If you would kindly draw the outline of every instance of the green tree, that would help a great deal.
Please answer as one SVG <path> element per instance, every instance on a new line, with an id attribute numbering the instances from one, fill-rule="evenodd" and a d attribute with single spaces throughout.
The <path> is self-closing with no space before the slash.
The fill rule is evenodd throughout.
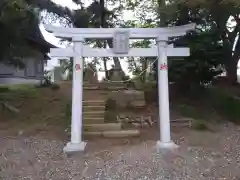
<path id="1" fill-rule="evenodd" d="M 28 40 L 29 36 L 34 33 L 38 28 L 40 21 L 40 11 L 45 10 L 49 12 L 53 13 L 59 17 L 63 17 L 65 18 L 69 17 L 70 12 L 67 8 L 63 8 L 51 2 L 51 0 L 0 0 L 0 31 L 1 35 L 0 50 L 0 61 L 4 61 L 4 63 L 8 63 L 16 65 L 23 65 L 19 59 L 22 57 L 30 56 L 36 52 L 29 43 Z"/>
<path id="2" fill-rule="evenodd" d="M 215 58 L 215 60 L 219 59 L 219 64 L 223 64 L 227 73 L 228 80 L 231 84 L 235 84 L 237 81 L 237 66 L 240 56 L 240 39 L 238 38 L 240 31 L 240 6 L 232 1 L 220 1 L 214 0 L 210 1 L 204 1 L 198 4 L 190 4 L 176 2 L 165 8 L 167 12 L 169 7 L 173 12 L 169 18 L 168 23 L 174 25 L 181 25 L 193 22 L 197 23 L 197 32 L 198 36 L 202 36 L 202 43 L 213 44 L 217 47 L 214 49 L 219 49 L 220 45 L 222 53 L 220 53 L 212 52 L 206 49 L 206 52 L 209 52 L 209 57 L 212 57 L 213 53 L 217 56 L 219 55 L 219 58 Z M 205 60 L 203 59 L 200 61 L 205 62 Z M 208 43 L 206 41 L 206 36 L 208 40 Z M 198 38 L 195 40 L 198 41 Z M 204 44 L 202 47 L 204 48 Z M 205 48 L 207 48 L 207 44 Z"/>
<path id="3" fill-rule="evenodd" d="M 239 27 L 240 7 L 230 1 L 224 3 L 221 1 L 190 1 L 187 3 L 184 1 L 176 1 L 174 0 L 167 3 L 163 2 L 165 0 L 159 0 L 157 6 L 156 11 L 158 14 L 157 18 L 159 19 L 159 26 L 163 26 L 182 25 L 194 22 L 198 25 L 195 33 L 191 33 L 184 37 L 172 39 L 171 41 L 177 46 L 189 46 L 191 49 L 191 56 L 181 61 L 170 59 L 169 69 L 170 71 L 169 75 L 171 81 L 177 82 L 181 84 L 185 83 L 185 87 L 190 88 L 188 87 L 194 85 L 199 85 L 210 82 L 217 75 L 222 72 L 223 69 L 218 67 L 225 67 L 228 77 L 230 83 L 234 84 L 237 80 L 237 63 L 240 57 L 239 43 L 240 39 L 238 38 L 239 32 Z M 229 26 L 229 21 L 232 20 L 231 28 Z M 155 69 L 157 72 L 157 64 L 155 64 Z"/>
<path id="4" fill-rule="evenodd" d="M 28 55 L 32 53 L 31 49 L 28 44 L 27 44 L 25 39 L 28 31 L 35 25 L 37 24 L 38 26 L 38 15 L 34 8 L 33 7 L 26 4 L 24 0 L 17 0 L 19 1 L 11 0 L 4 0 L 0 2 L 0 32 L 1 36 L 0 49 L 0 61 L 6 60 L 9 62 L 7 63 L 12 63 L 16 62 L 16 59 L 13 61 L 14 58 Z"/>

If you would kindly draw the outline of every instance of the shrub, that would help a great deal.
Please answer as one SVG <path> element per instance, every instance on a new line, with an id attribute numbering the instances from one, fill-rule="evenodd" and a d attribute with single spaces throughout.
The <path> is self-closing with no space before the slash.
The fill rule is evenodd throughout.
<path id="1" fill-rule="evenodd" d="M 106 122 L 112 122 L 116 121 L 117 108 L 117 104 L 116 100 L 110 98 L 108 99 L 107 100 L 105 106 L 105 110 L 106 110 L 104 119 L 105 119 Z"/>
<path id="2" fill-rule="evenodd" d="M 106 103 L 105 107 L 106 105 L 105 110 L 108 111 L 115 111 L 117 108 L 117 104 L 116 100 L 110 98 L 108 99 L 107 99 Z"/>
<path id="3" fill-rule="evenodd" d="M 52 82 L 51 81 L 48 77 L 44 77 L 44 79 L 40 82 L 41 83 L 35 86 L 37 88 L 43 88 L 52 86 Z"/>
<path id="4" fill-rule="evenodd" d="M 199 131 L 204 131 L 209 130 L 209 129 L 205 121 L 201 120 L 193 120 L 192 123 L 192 128 Z"/>
<path id="5" fill-rule="evenodd" d="M 105 114 L 104 118 L 105 122 L 116 122 L 116 112 L 112 111 L 106 111 Z"/>
<path id="6" fill-rule="evenodd" d="M 0 86 L 0 93 L 4 93 L 10 91 L 10 88 L 5 86 Z"/>
<path id="7" fill-rule="evenodd" d="M 52 84 L 51 87 L 52 90 L 59 90 L 60 88 L 61 87 L 57 84 Z"/>
<path id="8" fill-rule="evenodd" d="M 237 99 L 232 98 L 234 97 L 227 97 L 222 96 L 221 98 L 215 101 L 215 108 L 222 116 L 235 123 L 240 123 L 240 110 L 239 112 L 240 105 L 240 101 Z"/>

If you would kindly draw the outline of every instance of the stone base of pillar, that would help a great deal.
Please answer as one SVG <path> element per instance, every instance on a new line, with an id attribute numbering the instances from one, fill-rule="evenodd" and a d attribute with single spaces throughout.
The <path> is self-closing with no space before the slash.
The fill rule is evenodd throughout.
<path id="1" fill-rule="evenodd" d="M 67 153 L 81 152 L 84 151 L 87 143 L 82 141 L 83 142 L 77 143 L 70 143 L 72 142 L 67 143 L 67 144 L 63 149 L 64 152 Z"/>
<path id="2" fill-rule="evenodd" d="M 165 153 L 173 151 L 177 149 L 178 149 L 179 146 L 172 141 L 168 142 L 157 141 L 156 148 L 157 146 L 157 153 Z"/>

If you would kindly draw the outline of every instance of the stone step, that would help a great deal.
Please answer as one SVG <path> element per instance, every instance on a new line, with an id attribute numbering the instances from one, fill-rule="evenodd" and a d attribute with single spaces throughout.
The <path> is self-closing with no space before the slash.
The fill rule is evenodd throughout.
<path id="1" fill-rule="evenodd" d="M 103 124 L 104 122 L 104 117 L 83 117 L 83 124 Z"/>
<path id="2" fill-rule="evenodd" d="M 89 132 L 93 132 L 108 131 L 121 130 L 122 128 L 122 124 L 120 123 L 105 123 L 103 124 L 85 124 L 84 127 L 84 131 Z"/>
<path id="3" fill-rule="evenodd" d="M 99 85 L 112 86 L 120 85 L 120 86 L 124 85 L 122 86 L 126 85 L 122 82 L 114 82 L 108 81 L 106 82 L 100 82 Z"/>
<path id="4" fill-rule="evenodd" d="M 93 94 L 88 93 L 84 93 L 83 98 L 84 101 L 101 101 L 105 102 L 107 98 L 107 95 L 102 94 L 98 94 L 92 93 Z"/>
<path id="5" fill-rule="evenodd" d="M 90 136 L 102 136 L 103 133 L 101 132 L 91 132 L 93 131 L 89 132 L 85 131 L 84 130 L 83 135 Z"/>
<path id="6" fill-rule="evenodd" d="M 105 111 L 83 111 L 83 117 L 89 117 L 87 118 L 94 117 L 104 117 L 105 113 Z"/>
<path id="7" fill-rule="evenodd" d="M 140 131 L 138 130 L 119 130 L 115 131 L 111 130 L 113 131 L 104 131 L 102 135 L 103 135 L 103 137 L 114 138 L 118 138 L 133 137 L 138 136 L 140 135 Z"/>
<path id="8" fill-rule="evenodd" d="M 121 90 L 125 90 L 126 88 L 123 86 L 108 86 L 106 87 L 104 86 L 99 88 L 102 90 L 108 91 L 112 91 L 117 90 L 117 91 Z"/>
<path id="9" fill-rule="evenodd" d="M 84 90 L 112 90 L 121 89 L 125 89 L 125 84 L 121 83 L 105 83 L 93 84 L 85 83 L 83 86 Z"/>
<path id="10" fill-rule="evenodd" d="M 177 119 L 172 119 L 170 122 L 172 127 L 190 127 L 192 122 L 192 120 L 188 118 L 181 118 Z"/>
<path id="11" fill-rule="evenodd" d="M 100 83 L 99 82 L 93 83 L 88 82 L 84 82 L 83 85 L 84 86 L 99 86 Z"/>
<path id="12" fill-rule="evenodd" d="M 84 100 L 83 102 L 83 106 L 94 106 L 92 105 L 97 106 L 105 106 L 105 100 Z"/>
<path id="13" fill-rule="evenodd" d="M 105 96 L 103 95 L 108 95 L 109 92 L 104 90 L 90 91 L 92 90 L 87 91 L 89 90 L 85 90 L 84 92 L 83 90 L 83 95 L 90 95 L 88 94 L 100 95 Z"/>
<path id="14" fill-rule="evenodd" d="M 100 83 L 100 89 L 112 90 L 119 89 L 125 89 L 125 84 L 121 83 L 106 82 L 102 82 L 104 83 Z"/>
<path id="15" fill-rule="evenodd" d="M 99 91 L 102 90 L 100 91 L 106 90 L 104 91 L 117 90 L 123 90 L 127 89 L 123 86 L 110 86 L 104 87 L 106 86 L 103 86 L 99 87 L 84 87 L 84 91 L 91 91 L 91 92 L 95 91 Z"/>
<path id="16" fill-rule="evenodd" d="M 100 88 L 100 84 L 98 83 L 84 83 L 83 86 L 84 89 L 90 89 L 88 90 L 95 89 L 100 89 L 99 86 Z"/>
<path id="17" fill-rule="evenodd" d="M 138 130 L 112 130 L 110 131 L 94 132 L 95 131 L 87 132 L 83 132 L 84 135 L 89 136 L 101 136 L 109 138 L 120 138 L 133 137 L 138 136 L 140 135 L 140 131 Z"/>
<path id="18" fill-rule="evenodd" d="M 121 86 L 116 86 L 112 87 L 104 87 L 106 88 L 102 87 L 101 89 L 110 90 L 108 91 L 117 90 L 122 90 L 127 89 L 125 87 Z"/>
<path id="19" fill-rule="evenodd" d="M 83 110 L 84 112 L 91 111 L 105 111 L 105 106 L 101 105 L 91 105 L 87 106 L 83 106 Z"/>
<path id="20" fill-rule="evenodd" d="M 100 90 L 100 87 L 98 86 L 84 86 L 83 89 L 86 90 Z"/>

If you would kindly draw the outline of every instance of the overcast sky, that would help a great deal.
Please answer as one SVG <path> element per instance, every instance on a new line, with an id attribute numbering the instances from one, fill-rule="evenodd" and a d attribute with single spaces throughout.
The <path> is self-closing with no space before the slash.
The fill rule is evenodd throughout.
<path id="1" fill-rule="evenodd" d="M 47 32 L 44 28 L 42 24 L 41 23 L 40 28 L 42 32 L 42 33 L 46 40 L 55 45 L 59 47 L 63 47 L 63 48 L 65 47 L 59 44 L 59 39 L 55 38 L 52 34 Z M 76 9 L 78 8 L 77 5 L 70 0 L 51 0 L 54 2 L 63 6 L 65 6 L 71 9 Z M 58 60 L 57 58 L 52 58 L 52 59 L 48 61 L 48 65 L 47 65 L 46 69 L 51 69 L 58 65 L 59 65 Z M 127 20 L 128 19 L 133 19 L 134 17 L 133 12 L 127 11 L 122 14 L 124 14 L 123 19 Z M 128 63 L 123 59 L 121 59 L 121 64 L 124 71 L 128 74 L 127 71 L 128 67 Z M 85 0 L 81 1 L 84 2 L 86 6 L 90 4 L 91 2 L 91 0 Z M 109 62 L 107 63 L 108 69 L 109 69 L 113 63 L 114 62 Z M 104 72 L 99 73 L 99 75 L 101 78 L 104 74 Z M 104 65 L 100 66 L 103 67 L 103 66 Z"/>
<path id="2" fill-rule="evenodd" d="M 40 25 L 40 28 L 46 40 L 57 46 L 62 46 L 60 45 L 59 44 L 59 40 L 56 38 L 51 34 L 46 31 L 45 30 L 43 26 L 44 25 Z M 51 0 L 57 4 L 60 4 L 61 6 L 65 6 L 71 9 L 77 9 L 78 7 L 77 5 L 70 0 Z M 134 17 L 133 12 L 129 11 L 125 11 L 123 14 L 123 19 L 127 20 L 128 19 L 133 19 Z M 87 7 L 91 2 L 91 0 L 82 0 L 82 1 Z"/>
<path id="3" fill-rule="evenodd" d="M 43 36 L 44 36 L 46 40 L 55 45 L 59 47 L 65 47 L 59 44 L 59 39 L 55 38 L 52 34 L 47 32 L 44 28 L 42 24 L 41 23 L 40 28 L 41 29 Z M 77 7 L 75 3 L 74 3 L 70 0 L 51 0 L 54 2 L 63 6 L 66 6 L 71 9 L 76 9 Z M 52 58 L 50 61 L 49 59 L 46 69 L 51 69 L 58 65 L 59 65 L 58 60 L 57 58 Z M 90 1 L 86 0 L 84 1 L 88 2 Z"/>
<path id="4" fill-rule="evenodd" d="M 46 40 L 53 44 L 57 46 L 62 46 L 59 44 L 59 40 L 56 38 L 51 34 L 45 31 L 45 30 L 43 26 L 44 25 L 40 25 L 40 27 L 44 36 Z M 76 4 L 71 1 L 73 0 L 51 0 L 54 2 L 63 6 L 65 6 L 71 9 L 76 9 L 78 8 Z M 134 12 L 129 11 L 125 11 L 122 18 L 125 20 L 131 20 L 136 19 L 134 16 Z M 55 66 L 58 65 L 58 61 L 57 58 L 53 58 L 49 61 L 47 69 L 51 69 Z M 126 73 L 128 74 L 127 71 L 128 64 L 125 59 L 124 61 L 123 59 L 120 61 L 123 68 Z M 91 2 L 91 0 L 82 0 L 82 1 L 87 7 Z M 113 64 L 113 61 L 112 63 L 108 63 L 108 67 L 111 67 L 111 64 Z M 238 74 L 240 74 L 240 68 L 238 71 Z M 240 66 L 240 62 L 239 61 L 238 66 Z M 99 74 L 103 74 L 105 73 L 101 73 Z"/>

